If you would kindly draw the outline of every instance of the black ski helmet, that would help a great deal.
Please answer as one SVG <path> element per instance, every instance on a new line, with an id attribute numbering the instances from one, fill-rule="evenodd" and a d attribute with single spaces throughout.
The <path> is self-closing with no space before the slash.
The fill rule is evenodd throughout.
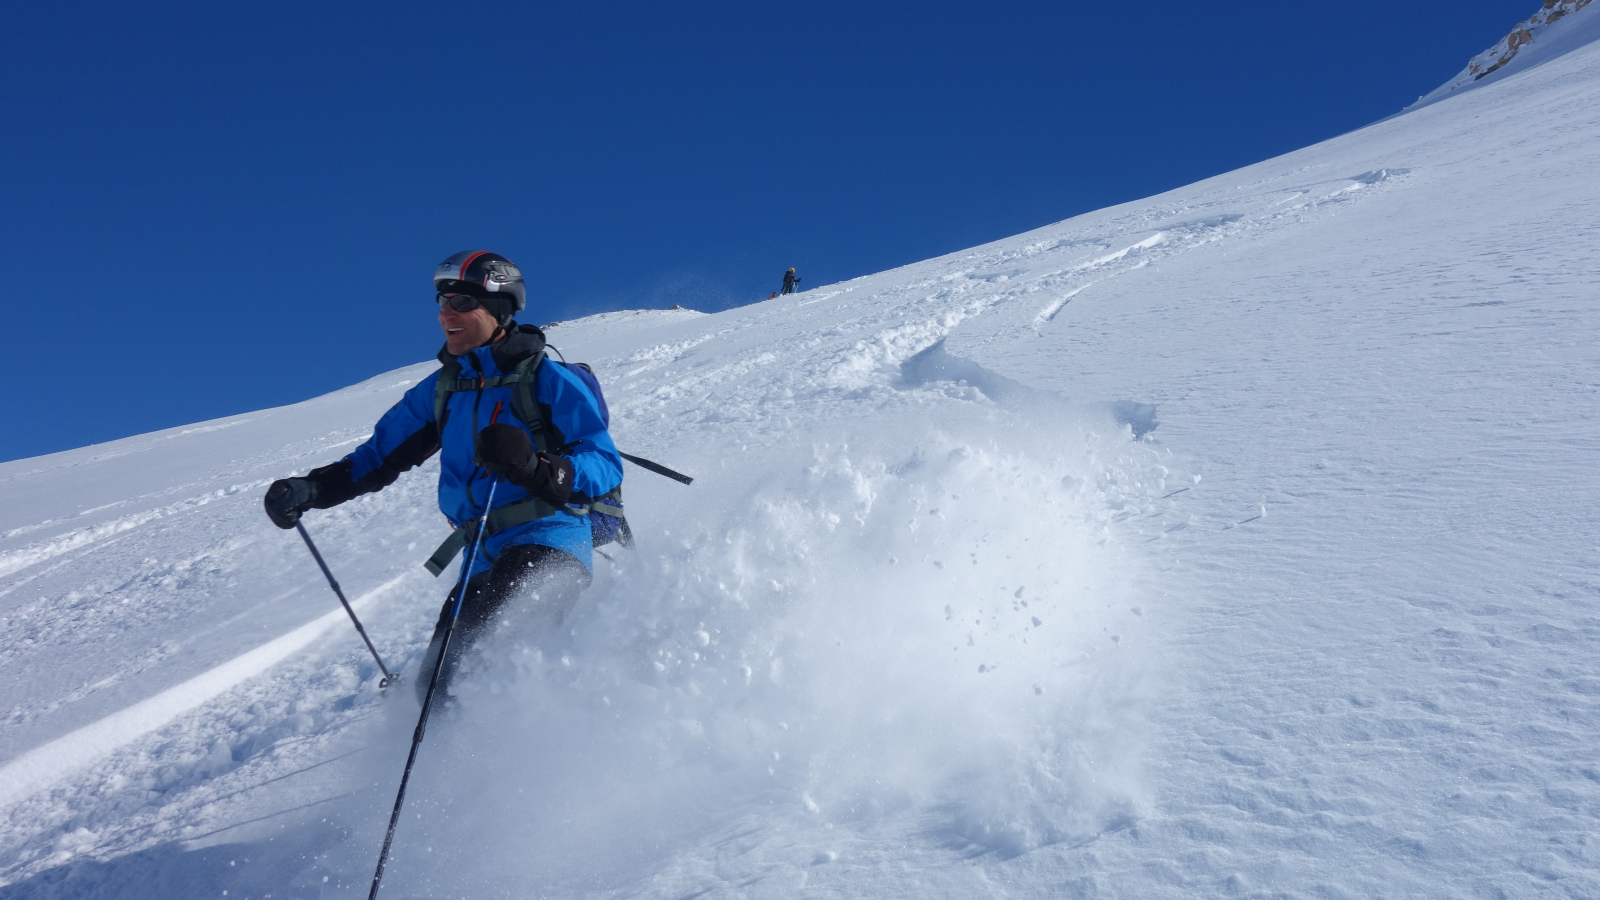
<path id="1" fill-rule="evenodd" d="M 488 251 L 470 250 L 454 254 L 439 265 L 433 275 L 435 290 L 441 293 L 466 293 L 478 297 L 502 325 L 527 306 L 522 274 L 514 263 L 502 256 Z"/>

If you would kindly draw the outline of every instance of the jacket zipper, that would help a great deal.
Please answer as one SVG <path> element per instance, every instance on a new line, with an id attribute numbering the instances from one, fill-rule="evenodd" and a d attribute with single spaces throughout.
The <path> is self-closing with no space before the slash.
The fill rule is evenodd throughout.
<path id="1" fill-rule="evenodd" d="M 476 464 L 476 456 L 478 445 L 478 425 L 484 378 L 481 361 L 474 355 L 474 363 L 478 370 L 479 387 L 474 393 L 474 401 L 472 431 L 472 442 L 474 453 L 474 468 L 472 473 L 469 477 L 465 487 L 470 506 L 477 507 L 473 491 L 473 486 L 481 470 Z M 475 519 L 481 517 L 483 511 L 480 507 L 472 518 Z"/>

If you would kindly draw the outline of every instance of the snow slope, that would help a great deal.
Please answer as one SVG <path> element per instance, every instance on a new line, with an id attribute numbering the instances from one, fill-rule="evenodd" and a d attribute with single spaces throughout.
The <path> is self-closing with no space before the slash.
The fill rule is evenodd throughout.
<path id="1" fill-rule="evenodd" d="M 1592 44 L 1355 133 L 1229 174 L 972 250 L 729 312 L 607 314 L 549 330 L 568 358 L 592 361 L 607 387 L 619 445 L 698 476 L 689 489 L 630 468 L 627 493 L 642 546 L 605 565 L 561 635 L 495 634 L 424 746 L 383 896 L 793 897 L 1598 896 L 1600 807 L 1596 421 L 1600 211 L 1600 45 Z M 408 692 L 378 696 L 376 671 L 296 537 L 272 528 L 258 508 L 266 480 L 339 457 L 426 364 L 306 403 L 0 467 L 0 629 L 7 717 L 0 739 L 0 897 L 343 897 L 364 893 L 416 712 Z M 443 532 L 427 468 L 386 490 L 307 520 L 386 658 L 411 674 L 446 586 L 419 567 Z"/>

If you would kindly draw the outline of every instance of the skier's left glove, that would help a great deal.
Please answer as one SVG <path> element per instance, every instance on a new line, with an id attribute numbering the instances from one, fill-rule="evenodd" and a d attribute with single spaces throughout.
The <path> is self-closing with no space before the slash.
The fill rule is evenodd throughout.
<path id="1" fill-rule="evenodd" d="M 487 471 L 504 478 L 538 498 L 558 507 L 564 505 L 571 496 L 573 471 L 570 461 L 564 457 L 540 452 L 535 454 L 529 435 L 515 425 L 495 423 L 480 431 L 475 463 Z"/>
<path id="2" fill-rule="evenodd" d="M 303 478 L 291 478 L 274 481 L 264 498 L 265 510 L 275 525 L 284 529 L 294 528 L 305 510 L 311 507 L 319 492 L 318 482 Z"/>
<path id="3" fill-rule="evenodd" d="M 487 426 L 479 434 L 474 463 L 492 474 L 515 481 L 534 460 L 533 445 L 527 433 L 514 425 L 498 423 Z"/>
<path id="4" fill-rule="evenodd" d="M 536 465 L 530 477 L 515 482 L 532 494 L 556 507 L 560 507 L 567 503 L 572 494 L 573 468 L 569 459 L 565 457 L 541 452 L 536 455 Z"/>

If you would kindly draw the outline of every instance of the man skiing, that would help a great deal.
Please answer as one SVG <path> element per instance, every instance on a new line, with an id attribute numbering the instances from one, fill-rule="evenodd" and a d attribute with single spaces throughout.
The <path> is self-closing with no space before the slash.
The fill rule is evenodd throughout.
<path id="1" fill-rule="evenodd" d="M 796 286 L 801 280 L 795 273 L 795 268 L 790 267 L 784 275 L 781 294 L 786 295 L 793 293 Z"/>
<path id="2" fill-rule="evenodd" d="M 622 482 L 621 462 L 593 392 L 564 365 L 544 362 L 545 335 L 535 326 L 517 324 L 512 317 L 526 306 L 521 270 L 504 257 L 484 251 L 465 251 L 451 256 L 434 271 L 438 317 L 446 342 L 438 355 L 443 367 L 412 388 L 379 420 L 370 439 L 341 461 L 271 484 L 264 500 L 268 515 L 280 528 L 293 528 L 306 509 L 326 509 L 385 486 L 440 451 L 439 507 L 457 530 L 428 564 L 437 574 L 463 546 L 471 546 L 492 491 L 493 502 L 477 557 L 466 579 L 465 597 L 441 675 L 441 689 L 458 666 L 460 653 L 499 619 L 511 601 L 526 602 L 539 627 L 557 626 L 591 580 L 593 543 L 584 504 L 608 494 Z M 455 598 L 451 591 L 420 669 L 426 674 L 434 668 Z M 418 697 L 426 693 L 427 679 L 417 679 Z"/>

